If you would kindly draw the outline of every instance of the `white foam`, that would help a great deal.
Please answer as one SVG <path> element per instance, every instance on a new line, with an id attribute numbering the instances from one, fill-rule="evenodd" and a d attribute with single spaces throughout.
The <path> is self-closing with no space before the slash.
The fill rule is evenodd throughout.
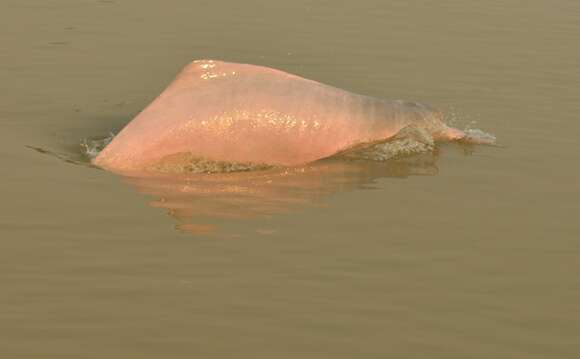
<path id="1" fill-rule="evenodd" d="M 81 148 L 81 152 L 90 159 L 94 158 L 111 142 L 115 135 L 112 131 L 109 135 L 103 138 L 89 139 L 83 139 L 80 144 Z"/>
<path id="2" fill-rule="evenodd" d="M 468 128 L 464 130 L 466 135 L 465 140 L 467 142 L 477 144 L 496 144 L 496 136 L 490 133 L 488 133 L 479 129 L 473 128 Z"/>

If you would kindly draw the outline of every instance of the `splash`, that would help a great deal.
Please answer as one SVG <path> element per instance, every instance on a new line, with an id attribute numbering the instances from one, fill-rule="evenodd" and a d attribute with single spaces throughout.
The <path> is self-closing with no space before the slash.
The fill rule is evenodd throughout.
<path id="1" fill-rule="evenodd" d="M 443 122 L 449 126 L 460 129 L 466 136 L 458 140 L 460 142 L 466 144 L 497 145 L 497 140 L 496 136 L 477 128 L 476 127 L 478 121 L 465 114 L 460 114 L 458 110 L 452 107 L 445 112 Z"/>
<path id="2" fill-rule="evenodd" d="M 479 129 L 473 128 L 467 128 L 463 130 L 466 136 L 461 141 L 472 144 L 480 144 L 495 145 L 497 140 L 495 135 L 486 132 Z"/>
<path id="3" fill-rule="evenodd" d="M 432 136 L 423 128 L 412 126 L 407 126 L 399 131 L 396 135 L 386 140 L 372 143 L 359 144 L 336 154 L 331 157 L 349 159 L 355 159 L 375 161 L 387 161 L 393 159 L 424 153 L 432 152 L 435 148 L 435 142 Z"/>
<path id="4" fill-rule="evenodd" d="M 91 160 L 97 156 L 112 140 L 114 138 L 115 134 L 111 132 L 108 136 L 100 138 L 96 138 L 82 139 L 80 145 L 81 149 L 81 153 L 86 157 Z"/>

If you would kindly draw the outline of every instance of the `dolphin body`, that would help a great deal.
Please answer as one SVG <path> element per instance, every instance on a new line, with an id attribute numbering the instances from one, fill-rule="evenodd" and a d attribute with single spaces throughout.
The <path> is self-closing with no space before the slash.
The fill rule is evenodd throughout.
<path id="1" fill-rule="evenodd" d="M 291 166 L 304 164 L 328 157 L 353 146 L 387 140 L 406 127 L 413 126 L 426 130 L 436 140 L 453 140 L 467 137 L 464 132 L 446 125 L 442 122 L 442 114 L 426 105 L 398 100 L 384 100 L 356 94 L 278 70 L 259 66 L 208 60 L 197 60 L 187 65 L 161 94 L 129 123 L 103 150 L 93 161 L 94 165 L 116 172 L 149 171 L 166 159 L 182 154 L 215 161 Z"/>

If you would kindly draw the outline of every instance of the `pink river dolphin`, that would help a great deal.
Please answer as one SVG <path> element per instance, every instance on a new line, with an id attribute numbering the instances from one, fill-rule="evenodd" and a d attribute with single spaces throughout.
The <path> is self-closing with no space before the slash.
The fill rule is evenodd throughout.
<path id="1" fill-rule="evenodd" d="M 412 102 L 383 100 L 356 94 L 278 70 L 260 66 L 208 60 L 197 60 L 187 65 L 161 94 L 129 123 L 102 151 L 93 161 L 95 165 L 115 172 L 150 171 L 166 159 L 185 154 L 214 161 L 290 166 L 306 164 L 332 155 L 354 146 L 386 140 L 392 137 L 408 125 L 425 129 L 435 140 L 455 140 L 467 137 L 463 131 L 448 126 L 442 122 L 442 114 L 426 105 Z"/>

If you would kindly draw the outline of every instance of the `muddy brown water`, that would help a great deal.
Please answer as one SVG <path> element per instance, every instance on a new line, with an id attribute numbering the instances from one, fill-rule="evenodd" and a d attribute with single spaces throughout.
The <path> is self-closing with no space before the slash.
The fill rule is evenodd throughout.
<path id="1" fill-rule="evenodd" d="M 64 0 L 40 1 L 3 0 L 0 13 L 0 155 L 2 166 L 0 218 L 0 357 L 7 358 L 580 358 L 580 224 L 579 218 L 580 3 L 576 1 L 368 1 L 115 1 Z M 183 65 L 196 58 L 212 58 L 270 66 L 362 94 L 426 102 L 455 114 L 457 121 L 495 134 L 502 147 L 442 145 L 435 154 L 405 164 L 331 163 L 286 173 L 248 173 L 199 178 L 176 191 L 176 184 L 128 179 L 31 150 L 31 146 L 83 163 L 79 145 L 83 139 L 98 138 L 118 130 L 163 89 Z"/>

